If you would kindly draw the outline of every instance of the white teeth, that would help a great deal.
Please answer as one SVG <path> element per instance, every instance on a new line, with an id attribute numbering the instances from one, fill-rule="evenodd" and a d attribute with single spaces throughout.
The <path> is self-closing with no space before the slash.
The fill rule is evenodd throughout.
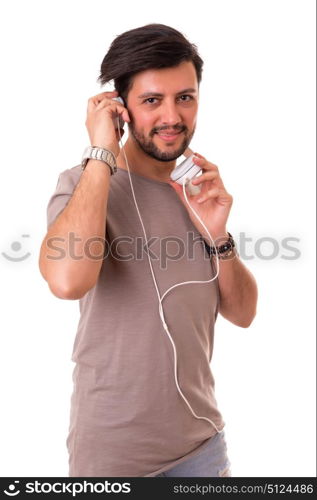
<path id="1" fill-rule="evenodd" d="M 178 135 L 178 133 L 170 134 L 172 133 L 159 133 L 159 135 L 167 136 L 171 136 Z"/>

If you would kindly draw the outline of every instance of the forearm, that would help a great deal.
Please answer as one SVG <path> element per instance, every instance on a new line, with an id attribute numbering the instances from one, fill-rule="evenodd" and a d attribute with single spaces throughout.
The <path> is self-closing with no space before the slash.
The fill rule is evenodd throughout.
<path id="1" fill-rule="evenodd" d="M 96 282 L 103 262 L 106 221 L 106 212 L 110 180 L 110 169 L 97 160 L 89 160 L 85 169 L 82 173 L 80 180 L 68 204 L 49 229 L 41 247 L 39 263 L 41 273 L 49 285 L 53 293 L 60 298 L 73 299 L 81 298 Z"/>
<path id="2" fill-rule="evenodd" d="M 231 258 L 226 260 L 219 259 L 219 274 L 218 279 L 220 294 L 220 304 L 219 311 L 222 316 L 238 326 L 245 327 L 249 327 L 256 314 L 257 300 L 258 293 L 256 281 L 251 272 L 245 266 L 237 255 Z M 214 259 L 218 257 L 211 257 Z"/>

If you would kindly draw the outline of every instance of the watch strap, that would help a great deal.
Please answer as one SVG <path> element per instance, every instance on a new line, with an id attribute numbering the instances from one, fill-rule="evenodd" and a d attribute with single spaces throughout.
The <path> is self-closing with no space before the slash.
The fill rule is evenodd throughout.
<path id="1" fill-rule="evenodd" d="M 88 146 L 84 151 L 82 158 L 81 167 L 83 171 L 86 166 L 89 159 L 99 160 L 107 164 L 109 166 L 112 176 L 117 170 L 116 160 L 114 154 L 110 150 L 96 146 Z"/>
<path id="2" fill-rule="evenodd" d="M 228 237 L 226 241 L 221 245 L 215 247 L 213 246 L 209 246 L 204 240 L 205 247 L 210 257 L 213 256 L 217 256 L 220 260 L 225 260 L 230 257 L 234 254 L 236 255 L 237 253 L 235 250 L 235 243 L 231 234 L 228 231 Z"/>

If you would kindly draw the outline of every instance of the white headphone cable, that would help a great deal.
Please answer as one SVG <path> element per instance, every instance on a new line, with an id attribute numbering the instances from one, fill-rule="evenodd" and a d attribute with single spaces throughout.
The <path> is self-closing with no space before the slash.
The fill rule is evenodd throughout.
<path id="1" fill-rule="evenodd" d="M 178 286 L 186 284 L 201 283 L 210 283 L 218 277 L 219 273 L 219 266 L 218 257 L 216 260 L 216 266 L 217 270 L 215 275 L 212 279 L 205 281 L 189 281 L 176 284 L 171 287 L 160 297 L 160 295 L 152 265 L 151 259 L 148 252 L 147 253 L 148 259 L 152 276 L 159 302 L 159 313 L 164 329 L 166 332 L 172 345 L 174 354 L 174 375 L 176 386 L 181 396 L 195 418 L 208 421 L 214 427 L 218 433 L 221 432 L 214 423 L 213 421 L 206 417 L 198 416 L 191 407 L 188 401 L 179 387 L 177 376 L 177 354 L 175 345 L 169 331 L 165 320 L 162 302 L 167 293 Z M 147 237 L 142 218 L 136 200 L 131 177 L 129 164 L 127 158 L 122 140 L 121 132 L 120 131 L 119 118 L 117 118 L 117 127 L 120 138 L 120 142 L 127 167 L 133 198 L 141 224 L 146 243 L 148 243 Z M 187 195 L 185 189 L 185 180 L 183 186 L 183 191 L 185 199 L 191 210 L 202 225 L 210 238 L 214 247 L 214 241 L 207 228 L 203 222 L 188 201 Z"/>

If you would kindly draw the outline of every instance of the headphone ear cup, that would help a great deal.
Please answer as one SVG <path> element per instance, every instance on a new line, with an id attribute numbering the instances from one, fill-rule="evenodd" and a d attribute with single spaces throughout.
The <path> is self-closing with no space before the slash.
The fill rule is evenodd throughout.
<path id="1" fill-rule="evenodd" d="M 201 191 L 201 185 L 194 185 L 191 180 L 188 180 L 186 183 L 186 190 L 189 194 L 193 196 L 199 194 Z"/>
<path id="2" fill-rule="evenodd" d="M 124 106 L 125 106 L 125 104 L 123 100 L 120 96 L 114 98 L 112 99 L 118 102 Z"/>
<path id="3" fill-rule="evenodd" d="M 123 99 L 119 96 L 112 99 L 113 100 L 118 102 L 124 106 L 125 105 Z M 124 125 L 125 123 L 120 114 L 119 117 L 119 128 L 124 128 Z M 114 118 L 113 121 L 114 124 L 117 129 L 117 118 Z"/>
<path id="4" fill-rule="evenodd" d="M 191 183 L 191 180 L 201 173 L 201 169 L 193 161 L 193 155 L 191 155 L 182 162 L 172 171 L 170 176 L 173 181 L 176 182 L 182 186 L 185 180 L 186 189 L 188 193 L 192 195 L 199 194 L 201 190 L 201 185 L 196 186 Z"/>

